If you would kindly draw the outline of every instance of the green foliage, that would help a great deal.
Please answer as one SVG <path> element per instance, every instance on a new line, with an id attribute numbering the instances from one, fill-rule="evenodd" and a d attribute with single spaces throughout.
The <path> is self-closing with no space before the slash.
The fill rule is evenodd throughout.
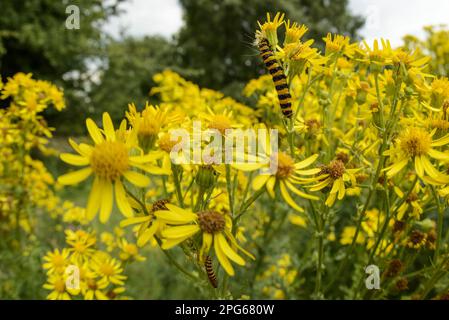
<path id="1" fill-rule="evenodd" d="M 117 13 L 117 6 L 122 0 L 104 2 L 100 0 L 77 0 L 71 1 L 35 0 L 31 1 L 1 0 L 0 29 L 0 70 L 3 77 L 11 76 L 18 72 L 33 73 L 35 77 L 52 81 L 65 89 L 69 110 L 63 117 L 73 120 L 73 116 L 85 111 L 83 91 L 89 80 L 86 73 L 89 61 L 100 56 L 105 44 L 105 39 L 101 28 L 110 16 Z M 69 5 L 77 5 L 80 9 L 80 29 L 66 29 L 65 24 L 68 15 L 65 8 Z M 63 120 L 54 113 L 46 115 L 52 123 Z"/>
<path id="2" fill-rule="evenodd" d="M 37 77 L 60 81 L 65 73 L 76 70 L 82 73 L 86 68 L 86 59 L 97 56 L 103 44 L 100 27 L 114 11 L 116 4 L 110 6 L 99 0 L 83 0 L 71 1 L 70 4 L 77 5 L 80 9 L 80 30 L 69 30 L 65 28 L 65 22 L 68 15 L 65 11 L 69 3 L 62 1 L 45 0 L 29 1 L 2 0 L 2 13 L 0 17 L 0 61 L 2 74 L 10 76 L 18 71 L 25 72 L 33 72 Z"/>
<path id="3" fill-rule="evenodd" d="M 285 12 L 290 19 L 306 24 L 311 28 L 310 36 L 315 38 L 324 36 L 329 32 L 338 32 L 355 36 L 357 30 L 365 23 L 361 17 L 351 15 L 348 9 L 348 0 L 331 1 L 319 0 L 278 1 L 270 0 L 266 1 L 252 0 L 225 0 L 220 2 L 207 0 L 181 0 L 180 2 L 184 10 L 185 25 L 177 36 L 182 56 L 182 65 L 200 70 L 200 76 L 193 80 L 201 85 L 216 89 L 222 89 L 229 85 L 235 86 L 232 82 L 243 83 L 256 76 L 262 72 L 262 66 L 257 53 L 252 45 L 255 22 L 263 20 L 268 12 Z"/>
<path id="4" fill-rule="evenodd" d="M 308 33 L 308 38 L 315 39 L 323 38 L 328 32 L 348 35 L 352 37 L 357 37 L 357 32 L 364 24 L 364 18 L 352 14 L 348 9 L 349 0 L 299 0 L 298 1 L 294 1 L 300 8 L 302 15 L 301 23 L 303 23 L 310 27 L 310 31 Z"/>
<path id="5" fill-rule="evenodd" d="M 312 37 L 325 35 L 329 31 L 354 35 L 363 22 L 362 18 L 351 15 L 348 11 L 347 0 L 328 1 L 294 0 L 267 1 L 249 0 L 226 0 L 222 1 L 200 0 L 179 0 L 184 12 L 185 25 L 172 41 L 159 37 L 147 37 L 140 39 L 126 37 L 115 40 L 104 35 L 102 30 L 109 17 L 118 14 L 118 5 L 126 0 L 103 1 L 95 0 L 58 1 L 48 0 L 22 1 L 2 0 L 2 13 L 0 17 L 0 71 L 4 77 L 20 72 L 31 72 L 37 77 L 51 81 L 64 89 L 68 107 L 66 112 L 59 114 L 47 112 L 46 117 L 51 125 L 56 127 L 59 134 L 84 134 L 84 127 L 77 125 L 75 119 L 86 115 L 96 118 L 104 111 L 109 111 L 115 120 L 123 115 L 121 111 L 131 100 L 139 106 L 149 99 L 148 93 L 152 83 L 152 75 L 166 68 L 170 68 L 202 86 L 217 89 L 240 100 L 244 83 L 264 72 L 260 59 L 252 44 L 255 21 L 263 19 L 268 12 L 284 11 L 290 18 L 310 25 Z M 81 29 L 69 30 L 63 26 L 68 16 L 64 9 L 71 4 L 79 6 Z"/>
<path id="6" fill-rule="evenodd" d="M 145 101 L 149 100 L 149 89 L 152 84 L 152 76 L 157 73 L 169 67 L 176 70 L 176 47 L 168 41 L 160 37 L 145 37 L 141 39 L 127 37 L 123 39 L 111 41 L 107 46 L 106 59 L 99 69 L 100 78 L 98 84 L 94 85 L 91 92 L 91 105 L 99 107 L 93 110 L 94 116 L 99 116 L 106 110 L 110 112 L 113 118 L 116 120 L 123 118 L 123 110 L 127 108 L 128 103 L 133 102 L 138 106 L 144 105 Z"/>

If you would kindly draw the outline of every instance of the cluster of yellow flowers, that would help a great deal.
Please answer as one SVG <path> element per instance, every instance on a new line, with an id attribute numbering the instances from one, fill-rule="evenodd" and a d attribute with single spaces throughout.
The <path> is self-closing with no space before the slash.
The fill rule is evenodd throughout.
<path id="1" fill-rule="evenodd" d="M 243 93 L 258 100 L 255 109 L 243 105 L 214 91 L 200 88 L 168 70 L 154 76 L 157 85 L 150 92 L 160 98 L 160 106 L 146 105 L 140 113 L 132 103 L 117 132 L 108 114 L 104 113 L 102 130 L 89 118 L 86 123 L 95 146 L 70 142 L 79 155 L 62 154 L 61 159 L 70 164 L 85 167 L 58 178 L 61 184 L 75 184 L 93 175 L 94 180 L 87 204 L 87 217 L 92 220 L 100 210 L 100 221 L 107 222 L 113 208 L 113 199 L 124 216 L 121 227 L 134 226 L 138 247 L 150 243 L 166 250 L 180 246 L 191 266 L 186 268 L 176 263 L 175 267 L 197 283 L 221 287 L 224 298 L 230 296 L 225 275 L 220 285 L 210 257 L 215 257 L 228 276 L 236 273 L 231 262 L 243 267 L 248 262 L 243 257 L 263 260 L 268 245 L 277 235 L 287 217 L 295 225 L 315 231 L 316 244 L 314 296 L 324 297 L 323 276 L 332 284 L 348 266 L 348 261 L 359 244 L 366 248 L 359 263 L 385 262 L 393 258 L 404 260 L 410 250 L 427 249 L 434 252 L 433 264 L 443 264 L 447 259 L 447 248 L 443 236 L 443 222 L 449 188 L 448 162 L 449 124 L 446 113 L 449 105 L 449 79 L 428 74 L 429 57 L 403 48 L 393 49 L 387 40 L 375 41 L 372 46 L 364 42 L 360 45 L 341 35 L 326 35 L 324 53 L 313 47 L 313 40 L 302 41 L 308 27 L 287 21 L 279 13 L 272 19 L 269 14 L 256 33 L 256 44 L 269 74 L 250 81 Z M 175 148 L 179 141 L 171 135 L 173 129 L 184 129 L 194 134 L 189 140 L 195 140 L 195 124 L 199 120 L 201 132 L 216 131 L 220 137 L 201 138 L 198 144 L 203 155 L 214 142 L 223 147 L 230 138 L 230 130 L 256 128 L 279 129 L 278 140 L 259 139 L 258 161 L 222 163 L 215 157 L 202 157 L 187 163 L 177 162 L 185 156 Z M 333 277 L 324 271 L 325 245 L 335 243 L 336 234 L 340 234 L 342 260 Z M 241 247 L 246 229 L 251 231 L 251 241 L 245 243 L 257 251 L 255 255 Z M 240 155 L 251 160 L 249 147 L 245 146 Z M 258 260 L 253 274 L 256 279 L 261 268 Z M 354 298 L 362 292 L 360 286 L 354 286 Z M 277 170 L 260 173 L 274 163 Z M 256 202 L 255 213 L 248 213 L 248 208 Z M 284 36 L 279 38 L 279 29 L 284 29 Z"/>
<path id="2" fill-rule="evenodd" d="M 137 244 L 142 247 L 149 242 L 154 244 L 159 243 L 163 249 L 169 249 L 200 233 L 202 241 L 201 248 L 197 248 L 197 244 L 192 244 L 188 255 L 197 255 L 196 264 L 202 275 L 207 276 L 203 265 L 212 245 L 219 261 L 229 275 L 235 275 L 230 260 L 242 266 L 246 263 L 236 251 L 240 251 L 251 258 L 255 257 L 239 246 L 233 234 L 233 220 L 229 213 L 230 204 L 226 196 L 219 190 L 214 190 L 214 185 L 218 183 L 226 185 L 226 179 L 218 173 L 230 172 L 230 167 L 222 165 L 215 166 L 211 163 L 181 166 L 171 162 L 170 153 L 175 142 L 170 140 L 169 130 L 180 123 L 186 128 L 192 125 L 192 120 L 180 111 L 170 109 L 171 102 L 168 93 L 165 97 L 166 102 L 160 106 L 146 105 L 142 112 L 138 112 L 133 104 L 129 105 L 129 110 L 126 114 L 130 127 L 124 119 L 116 132 L 108 113 L 103 114 L 103 130 L 99 129 L 93 121 L 89 119 L 85 123 L 95 145 L 78 144 L 70 139 L 70 144 L 79 154 L 61 154 L 61 159 L 67 163 L 85 168 L 60 176 L 58 180 L 60 184 L 74 184 L 87 179 L 90 175 L 94 175 L 94 181 L 88 200 L 86 210 L 87 218 L 91 221 L 100 210 L 100 221 L 104 223 L 108 220 L 112 211 L 114 194 L 117 207 L 126 218 L 120 223 L 121 227 L 136 225 L 134 230 L 137 234 Z M 176 75 L 175 79 L 186 92 L 193 92 L 187 97 L 198 100 L 204 106 L 209 105 L 203 99 L 211 100 L 219 105 L 235 106 L 235 110 L 243 112 L 249 109 L 230 99 L 224 98 L 219 94 L 209 90 L 204 92 Z M 206 121 L 206 128 L 215 129 L 222 133 L 232 127 L 231 114 L 224 110 L 220 114 L 209 108 L 205 108 L 202 116 Z M 233 175 L 235 188 L 238 184 L 239 175 Z M 148 192 L 136 192 L 136 188 L 148 188 Z M 164 74 L 170 79 L 175 74 L 167 72 Z M 157 88 L 160 92 L 164 92 L 164 86 Z M 172 204 L 174 196 L 179 205 Z M 124 180 L 131 185 L 126 186 Z M 135 192 L 130 191 L 131 186 Z"/>
<path id="3" fill-rule="evenodd" d="M 449 76 L 449 31 L 446 25 L 441 25 L 437 26 L 428 26 L 424 28 L 425 34 L 425 39 L 420 39 L 411 35 L 404 36 L 404 42 L 406 47 L 412 50 L 415 50 L 422 54 L 430 57 L 429 66 L 432 73 L 443 76 Z"/>
<path id="4" fill-rule="evenodd" d="M 144 258 L 139 255 L 136 246 L 128 243 L 125 239 L 109 233 L 105 233 L 101 235 L 101 240 L 106 246 L 106 250 L 102 250 L 98 249 L 97 238 L 94 232 L 87 232 L 80 229 L 75 231 L 69 229 L 65 230 L 67 248 L 60 249 L 56 249 L 47 253 L 43 258 L 44 262 L 43 267 L 47 272 L 47 283 L 42 287 L 51 291 L 46 298 L 53 300 L 67 300 L 80 297 L 86 300 L 98 299 L 102 300 L 117 299 L 123 299 L 128 297 L 122 295 L 125 291 L 125 282 L 127 278 L 124 274 L 124 266 L 122 261 L 130 261 L 130 259 L 142 260 Z M 113 257 L 112 253 L 119 245 L 121 250 L 120 257 L 121 261 Z M 122 233 L 118 230 L 118 234 Z"/>
<path id="5" fill-rule="evenodd" d="M 53 217 L 64 216 L 69 213 L 73 222 L 74 213 L 78 211 L 78 223 L 82 218 L 83 208 L 76 207 L 73 203 L 60 200 L 54 190 L 55 182 L 53 176 L 46 168 L 43 162 L 32 157 L 31 153 L 38 149 L 43 155 L 53 155 L 57 152 L 47 146 L 52 134 L 53 129 L 49 128 L 41 113 L 46 109 L 52 107 L 59 111 L 65 108 L 63 93 L 55 86 L 46 81 L 34 80 L 31 74 L 18 73 L 14 77 L 8 78 L 6 83 L 0 82 L 0 101 L 3 105 L 0 111 L 0 222 L 0 232 L 2 238 L 16 246 L 19 239 L 9 236 L 12 230 L 20 230 L 30 234 L 35 226 L 37 217 L 36 212 L 43 210 L 49 212 Z"/>
<path id="6" fill-rule="evenodd" d="M 270 265 L 268 269 L 263 272 L 257 279 L 263 285 L 262 292 L 266 297 L 274 299 L 286 299 L 289 297 L 289 293 L 295 291 L 294 283 L 296 279 L 298 272 L 292 262 L 290 254 L 282 254 L 277 260 L 275 264 Z"/>

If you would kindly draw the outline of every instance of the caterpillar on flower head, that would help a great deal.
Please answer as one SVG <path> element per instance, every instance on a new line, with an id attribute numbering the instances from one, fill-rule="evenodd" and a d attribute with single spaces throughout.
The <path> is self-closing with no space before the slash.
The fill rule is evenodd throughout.
<path id="1" fill-rule="evenodd" d="M 256 42 L 257 45 L 264 63 L 271 75 L 276 89 L 280 105 L 281 111 L 284 116 L 288 118 L 292 118 L 291 97 L 288 86 L 286 77 L 283 69 L 279 62 L 276 59 L 273 52 L 267 39 L 261 36 L 258 36 Z"/>
<path id="2" fill-rule="evenodd" d="M 216 288 L 218 287 L 218 283 L 216 275 L 213 268 L 212 259 L 210 256 L 207 256 L 205 260 L 205 269 L 209 280 L 211 284 L 214 288 Z"/>

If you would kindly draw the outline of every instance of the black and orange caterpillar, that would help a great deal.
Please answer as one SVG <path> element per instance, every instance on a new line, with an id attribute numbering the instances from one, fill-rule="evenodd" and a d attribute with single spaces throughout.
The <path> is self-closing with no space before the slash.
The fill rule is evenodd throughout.
<path id="1" fill-rule="evenodd" d="M 205 260 L 205 268 L 209 281 L 214 288 L 216 288 L 218 287 L 218 283 L 216 275 L 213 268 L 212 259 L 210 256 L 207 256 Z"/>
<path id="2" fill-rule="evenodd" d="M 271 75 L 276 89 L 279 101 L 282 114 L 287 118 L 291 118 L 293 113 L 291 106 L 291 97 L 288 86 L 286 77 L 284 71 L 282 67 L 276 59 L 271 48 L 267 39 L 260 36 L 257 41 L 257 45 L 264 63 Z"/>

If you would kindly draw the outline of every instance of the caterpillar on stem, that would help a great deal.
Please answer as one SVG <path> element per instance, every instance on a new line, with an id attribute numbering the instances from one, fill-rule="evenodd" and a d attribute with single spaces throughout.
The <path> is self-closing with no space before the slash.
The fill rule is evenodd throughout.
<path id="1" fill-rule="evenodd" d="M 218 281 L 215 272 L 213 268 L 212 259 L 210 256 L 207 256 L 204 263 L 206 272 L 210 283 L 214 288 L 217 288 L 218 286 Z"/>
<path id="2" fill-rule="evenodd" d="M 274 54 L 267 39 L 261 35 L 256 35 L 256 44 L 259 50 L 261 56 L 266 67 L 270 73 L 277 92 L 278 97 L 280 105 L 281 111 L 284 117 L 291 118 L 293 114 L 291 106 L 291 94 L 290 94 L 286 76 L 283 68 L 274 56 Z"/>

